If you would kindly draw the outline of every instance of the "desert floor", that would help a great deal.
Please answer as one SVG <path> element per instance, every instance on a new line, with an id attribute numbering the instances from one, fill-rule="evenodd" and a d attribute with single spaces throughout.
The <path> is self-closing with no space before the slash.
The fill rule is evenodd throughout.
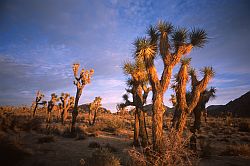
<path id="1" fill-rule="evenodd" d="M 12 112 L 1 110 L 1 128 L 0 132 L 1 144 L 0 143 L 1 162 L 7 165 L 14 165 L 27 166 L 32 165 L 45 166 L 56 165 L 60 166 L 75 165 L 84 165 L 85 161 L 98 159 L 93 156 L 93 152 L 100 147 L 108 149 L 114 156 L 120 160 L 121 165 L 130 165 L 130 159 L 128 150 L 132 148 L 133 134 L 133 116 L 129 115 L 125 115 L 103 114 L 98 116 L 95 126 L 88 126 L 87 120 L 82 120 L 87 118 L 87 114 L 82 114 L 78 120 L 77 134 L 74 138 L 69 135 L 70 117 L 65 125 L 60 124 L 57 120 L 55 114 L 53 117 L 54 121 L 50 124 L 46 123 L 46 114 L 41 111 L 35 118 L 31 117 L 27 110 L 12 110 Z M 197 143 L 199 159 L 198 165 L 205 166 L 209 165 L 218 166 L 224 165 L 233 166 L 250 164 L 250 124 L 249 119 L 244 119 L 227 117 L 223 118 L 215 118 L 209 117 L 207 123 L 203 122 L 201 129 L 197 136 Z M 170 122 L 170 118 L 165 118 L 165 127 L 166 131 Z M 149 116 L 146 123 L 150 126 L 151 120 Z M 188 126 L 193 122 L 190 118 Z M 149 135 L 152 130 L 148 127 Z"/>

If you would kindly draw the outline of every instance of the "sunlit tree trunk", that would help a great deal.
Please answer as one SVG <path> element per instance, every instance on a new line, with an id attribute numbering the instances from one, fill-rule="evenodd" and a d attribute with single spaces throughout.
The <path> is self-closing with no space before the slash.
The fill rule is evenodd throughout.
<path id="1" fill-rule="evenodd" d="M 154 97 L 153 107 L 152 124 L 152 128 L 153 144 L 153 148 L 158 151 L 159 150 L 160 150 L 161 145 L 162 141 L 163 131 L 163 112 L 164 114 L 163 107 L 163 95 L 160 93 L 156 93 Z"/>
<path id="2" fill-rule="evenodd" d="M 134 127 L 134 137 L 133 144 L 136 146 L 140 145 L 139 144 L 139 122 L 138 111 L 139 110 L 135 109 L 135 113 L 134 118 L 135 116 L 135 120 L 134 124 L 135 122 Z"/>
<path id="3" fill-rule="evenodd" d="M 82 91 L 83 90 L 78 88 L 77 91 L 75 101 L 74 108 L 72 112 L 72 120 L 71 129 L 71 133 L 75 133 L 76 126 L 76 122 L 78 114 L 78 104 Z"/>

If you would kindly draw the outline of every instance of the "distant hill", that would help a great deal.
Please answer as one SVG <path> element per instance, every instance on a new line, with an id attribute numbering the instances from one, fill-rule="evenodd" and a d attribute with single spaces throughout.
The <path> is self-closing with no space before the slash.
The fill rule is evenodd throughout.
<path id="1" fill-rule="evenodd" d="M 230 113 L 232 113 L 233 116 L 244 117 L 250 117 L 250 91 L 240 97 L 232 101 L 231 101 L 225 105 L 212 105 L 208 107 L 207 108 L 208 114 L 214 116 L 219 116 L 223 114 Z"/>
<path id="2" fill-rule="evenodd" d="M 89 112 L 90 108 L 90 103 L 86 103 L 88 104 L 83 104 L 78 106 L 79 112 Z M 107 109 L 103 107 L 100 107 L 99 110 L 100 111 L 103 113 L 111 113 L 110 110 Z"/>
<path id="3" fill-rule="evenodd" d="M 144 108 L 144 112 L 148 113 L 146 114 L 150 116 L 152 115 L 152 104 L 147 104 L 149 105 L 145 105 Z M 174 110 L 174 109 L 167 106 L 163 106 L 165 107 L 165 110 L 168 110 L 164 113 L 167 115 L 171 113 L 172 114 Z M 135 109 L 130 110 L 133 112 L 134 110 Z"/>

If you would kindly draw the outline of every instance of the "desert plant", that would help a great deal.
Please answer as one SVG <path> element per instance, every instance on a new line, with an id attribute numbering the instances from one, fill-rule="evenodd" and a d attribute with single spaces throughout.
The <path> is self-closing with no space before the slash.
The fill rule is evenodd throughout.
<path id="1" fill-rule="evenodd" d="M 90 104 L 89 117 L 89 125 L 94 125 L 97 117 L 98 109 L 101 107 L 102 103 L 101 105 L 102 98 L 100 97 L 95 97 L 95 100 Z"/>
<path id="2" fill-rule="evenodd" d="M 244 121 L 244 120 L 240 122 L 239 125 L 239 131 L 242 132 L 250 132 L 250 123 L 248 121 Z"/>
<path id="3" fill-rule="evenodd" d="M 171 129 L 165 138 L 164 138 L 162 146 L 161 144 L 161 148 L 156 151 L 152 149 L 154 148 L 150 146 L 139 150 L 134 148 L 129 150 L 128 152 L 130 156 L 132 161 L 132 165 L 136 165 L 145 166 L 150 165 L 155 166 L 159 166 L 186 165 L 195 165 L 195 162 L 196 164 L 198 158 L 196 154 L 188 148 L 188 142 L 189 138 L 176 137 L 176 131 Z"/>
<path id="4" fill-rule="evenodd" d="M 195 107 L 193 111 L 195 118 L 193 128 L 193 132 L 195 132 L 195 131 L 200 129 L 201 121 L 201 115 L 203 111 L 204 114 L 206 119 L 206 105 L 210 99 L 215 97 L 216 88 L 212 87 L 208 90 L 207 88 L 205 91 L 200 94 L 200 98 L 198 102 L 196 107 Z M 191 92 L 190 95 L 191 97 Z"/>
<path id="5" fill-rule="evenodd" d="M 239 145 L 228 145 L 224 151 L 220 153 L 222 154 L 220 155 L 227 156 L 241 156 L 239 155 L 249 157 L 250 155 L 250 145 L 248 144 L 241 144 Z"/>
<path id="6" fill-rule="evenodd" d="M 120 160 L 111 153 L 108 149 L 104 148 L 99 148 L 97 149 L 93 152 L 91 157 L 89 158 L 87 158 L 86 163 L 87 166 L 94 166 L 92 165 L 97 166 L 120 166 L 121 164 L 120 165 Z"/>
<path id="7" fill-rule="evenodd" d="M 125 74 L 129 76 L 129 78 L 127 82 L 127 84 L 129 87 L 129 89 L 126 89 L 127 92 L 132 94 L 133 98 L 133 102 L 129 100 L 128 94 L 123 95 L 123 98 L 125 102 L 120 104 L 120 107 L 125 107 L 131 105 L 131 106 L 135 106 L 135 113 L 134 138 L 134 145 L 139 145 L 139 135 L 141 138 L 142 142 L 142 146 L 147 146 L 148 142 L 148 137 L 146 127 L 145 114 L 143 111 L 143 106 L 146 102 L 146 101 L 148 94 L 151 90 L 151 88 L 147 86 L 147 80 L 148 82 L 147 74 L 145 69 L 145 65 L 143 63 L 140 59 L 138 59 L 134 62 L 136 63 L 126 62 L 124 65 L 123 69 Z"/>
<path id="8" fill-rule="evenodd" d="M 89 143 L 88 147 L 91 148 L 101 148 L 101 147 L 100 143 L 93 141 Z"/>
<path id="9" fill-rule="evenodd" d="M 74 99 L 75 101 L 74 97 L 69 97 L 71 96 L 67 93 L 61 93 L 61 97 L 60 98 L 62 107 L 61 118 L 61 123 L 64 124 L 68 116 L 69 109 L 72 108 L 73 108 L 74 104 Z"/>
<path id="10" fill-rule="evenodd" d="M 189 33 L 186 29 L 182 28 L 177 28 L 175 29 L 171 23 L 160 21 L 156 27 L 151 26 L 148 30 L 149 38 L 138 38 L 135 43 L 135 53 L 136 57 L 143 60 L 147 71 L 150 84 L 152 87 L 153 96 L 152 99 L 153 106 L 152 111 L 153 111 L 152 122 L 152 129 L 153 145 L 155 150 L 160 148 L 163 135 L 163 119 L 164 109 L 163 104 L 164 94 L 168 88 L 174 66 L 178 64 L 183 55 L 189 54 L 194 47 L 203 47 L 207 39 L 207 35 L 205 31 L 200 29 L 194 29 Z M 157 70 L 154 64 L 154 61 L 158 53 L 162 59 L 164 66 L 161 76 L 161 79 L 158 78 Z"/>
<path id="11" fill-rule="evenodd" d="M 37 141 L 38 144 L 48 143 L 55 142 L 55 137 L 53 136 L 41 136 L 43 137 L 39 137 Z"/>
<path id="12" fill-rule="evenodd" d="M 192 89 L 191 94 L 187 102 L 186 93 L 186 87 L 188 79 L 189 64 L 191 60 L 191 58 L 187 58 L 189 59 L 182 59 L 181 62 L 181 67 L 176 77 L 176 85 L 174 85 L 174 89 L 176 93 L 177 105 L 176 103 L 175 115 L 173 121 L 173 125 L 175 128 L 179 133 L 181 135 L 185 126 L 188 114 L 192 113 L 200 99 L 200 95 L 205 91 L 207 85 L 211 79 L 214 75 L 214 71 L 213 71 L 212 67 L 205 67 L 202 71 L 204 75 L 203 79 L 199 81 L 196 75 L 195 69 L 191 69 L 189 73 L 191 77 L 191 81 Z"/>
<path id="13" fill-rule="evenodd" d="M 56 94 L 54 93 L 52 93 L 51 95 L 51 99 L 52 100 L 48 101 L 47 113 L 48 115 L 47 120 L 48 124 L 51 120 L 51 112 L 54 112 L 59 109 L 57 105 L 56 106 L 56 102 L 60 99 L 58 99 Z"/>
<path id="14" fill-rule="evenodd" d="M 42 91 L 37 91 L 36 96 L 36 98 L 32 105 L 34 105 L 33 116 L 34 117 L 35 116 L 38 105 L 44 105 L 48 102 L 44 101 L 40 102 L 44 96 L 45 95 L 40 92 Z"/>
<path id="15" fill-rule="evenodd" d="M 90 83 L 92 75 L 94 74 L 94 70 L 93 69 L 89 70 L 86 70 L 82 69 L 79 76 L 78 77 L 78 72 L 80 65 L 79 63 L 74 63 L 72 67 L 75 79 L 74 81 L 74 85 L 76 85 L 77 89 L 75 100 L 74 107 L 72 113 L 72 121 L 71 132 L 74 133 L 75 133 L 75 129 L 76 121 L 78 114 L 78 103 L 82 93 L 82 91 L 85 86 L 86 85 Z"/>

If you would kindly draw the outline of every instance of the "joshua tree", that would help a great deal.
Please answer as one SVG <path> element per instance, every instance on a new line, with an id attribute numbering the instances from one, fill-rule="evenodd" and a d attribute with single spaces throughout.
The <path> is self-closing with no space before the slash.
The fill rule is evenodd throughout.
<path id="1" fill-rule="evenodd" d="M 35 104 L 34 102 L 35 106 L 33 112 L 33 118 L 35 116 L 38 105 L 44 105 L 48 102 L 44 101 L 40 102 L 44 96 L 44 94 L 43 94 L 39 91 L 37 91 L 36 95 Z"/>
<path id="2" fill-rule="evenodd" d="M 53 112 L 57 110 L 58 110 L 58 105 L 57 107 L 56 102 L 60 99 L 58 99 L 56 94 L 54 93 L 52 93 L 51 95 L 51 99 L 52 100 L 48 101 L 47 114 L 48 114 L 47 121 L 49 124 L 51 120 L 51 112 Z"/>
<path id="3" fill-rule="evenodd" d="M 59 122 L 61 118 L 61 114 L 63 110 L 63 108 L 62 103 L 58 103 L 58 107 L 57 118 L 58 123 Z"/>
<path id="4" fill-rule="evenodd" d="M 197 29 L 193 29 L 190 33 L 184 28 L 179 28 L 175 29 L 171 23 L 163 22 L 162 21 L 155 27 L 150 27 L 148 31 L 149 38 L 138 38 L 135 43 L 135 52 L 136 58 L 142 59 L 144 61 L 150 84 L 152 88 L 153 95 L 152 100 L 153 105 L 152 109 L 153 113 L 152 120 L 152 128 L 153 146 L 154 150 L 160 149 L 163 133 L 163 121 L 164 109 L 163 104 L 164 94 L 168 88 L 172 74 L 173 69 L 176 64 L 178 64 L 182 56 L 190 53 L 194 47 L 203 47 L 207 39 L 207 35 L 204 30 Z M 158 53 L 163 61 L 164 67 L 161 75 L 161 79 L 158 78 L 157 70 L 154 64 L 154 61 Z"/>
<path id="5" fill-rule="evenodd" d="M 193 112 L 193 111 L 196 107 L 200 99 L 201 94 L 204 92 L 209 82 L 214 75 L 214 71 L 213 71 L 212 67 L 205 67 L 202 71 L 203 75 L 203 79 L 199 81 L 197 78 L 196 73 L 194 69 L 191 69 L 189 73 L 188 74 L 189 68 L 189 64 L 191 60 L 191 58 L 187 58 L 189 59 L 182 59 L 181 62 L 181 67 L 176 77 L 176 81 L 177 83 L 174 88 L 176 93 L 176 101 L 177 101 L 175 109 L 175 115 L 173 121 L 173 125 L 176 129 L 177 130 L 179 135 L 181 135 L 183 131 L 184 127 L 186 123 L 186 119 L 188 115 L 189 114 Z M 191 81 L 192 89 L 190 93 L 191 94 L 188 100 L 187 101 L 186 95 L 187 95 L 186 91 L 186 87 L 189 76 L 190 75 L 191 77 Z"/>
<path id="6" fill-rule="evenodd" d="M 102 98 L 100 97 L 95 97 L 95 100 L 90 104 L 89 117 L 89 125 L 94 125 L 95 123 L 95 122 L 97 115 L 98 109 L 101 107 L 102 103 L 101 105 Z"/>
<path id="7" fill-rule="evenodd" d="M 74 108 L 72 114 L 72 121 L 71 132 L 74 133 L 75 131 L 75 127 L 76 121 L 78 114 L 78 104 L 80 97 L 82 93 L 82 91 L 85 86 L 86 85 L 90 83 L 92 75 L 94 74 L 94 70 L 93 69 L 89 70 L 86 70 L 82 69 L 79 76 L 78 77 L 78 72 L 80 65 L 81 64 L 75 63 L 77 64 L 73 64 L 73 68 L 74 78 L 75 76 L 74 84 L 76 85 L 77 89 L 75 100 Z"/>
<path id="8" fill-rule="evenodd" d="M 147 73 L 146 73 L 144 64 L 138 59 L 134 64 L 130 62 L 126 62 L 123 69 L 125 74 L 130 76 L 129 80 L 128 81 L 128 86 L 132 89 L 126 89 L 128 93 L 131 93 L 133 97 L 133 102 L 130 101 L 127 94 L 123 95 L 123 99 L 126 102 L 119 105 L 123 107 L 131 105 L 131 106 L 135 106 L 135 116 L 134 137 L 134 145 L 138 145 L 139 143 L 139 135 L 141 138 L 142 142 L 142 146 L 147 146 L 148 144 L 148 137 L 146 127 L 145 117 L 145 113 L 143 111 L 143 106 L 146 102 L 146 99 L 151 88 L 147 87 Z"/>
<path id="9" fill-rule="evenodd" d="M 126 106 L 124 103 L 118 103 L 116 106 L 117 113 L 119 113 L 119 115 L 125 115 L 127 113 Z"/>
<path id="10" fill-rule="evenodd" d="M 215 98 L 215 94 L 216 90 L 214 87 L 212 87 L 208 90 L 207 88 L 204 92 L 201 93 L 199 101 L 193 111 L 194 113 L 195 119 L 193 129 L 194 134 L 195 133 L 197 129 L 198 130 L 200 129 L 201 121 L 201 116 L 202 110 L 204 114 L 206 111 L 206 105 L 211 98 Z"/>
<path id="11" fill-rule="evenodd" d="M 67 93 L 61 93 L 61 97 L 60 98 L 62 107 L 61 118 L 61 123 L 64 124 L 68 116 L 68 112 L 70 108 L 73 108 L 74 104 L 74 97 L 69 97 L 71 96 Z"/>

